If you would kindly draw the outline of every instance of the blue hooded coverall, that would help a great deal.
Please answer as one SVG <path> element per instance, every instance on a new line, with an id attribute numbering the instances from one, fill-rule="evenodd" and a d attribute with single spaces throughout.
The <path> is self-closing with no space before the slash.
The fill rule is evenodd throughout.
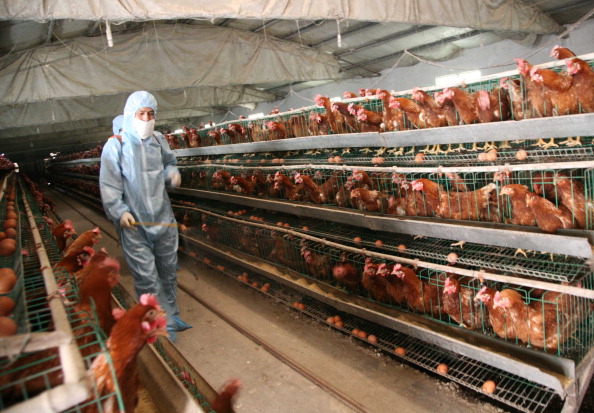
<path id="1" fill-rule="evenodd" d="M 148 107 L 157 110 L 157 102 L 150 93 L 142 91 L 131 94 L 126 102 L 123 119 L 122 143 L 117 139 L 109 139 L 103 147 L 99 180 L 102 202 L 107 216 L 114 224 L 119 234 L 123 252 L 127 263 L 134 277 L 137 297 L 147 293 L 155 294 L 160 304 L 167 314 L 168 320 L 167 327 L 173 340 L 175 337 L 173 331 L 180 331 L 184 326 L 178 316 L 176 269 L 177 264 L 178 234 L 177 226 L 149 225 L 151 226 L 138 225 L 136 230 L 119 227 L 122 213 L 131 212 L 136 222 L 143 222 L 172 224 L 176 223 L 165 185 L 170 183 L 168 177 L 172 171 L 177 171 L 175 155 L 161 133 L 155 131 L 152 136 L 142 140 L 133 126 L 133 120 L 139 108 Z"/>

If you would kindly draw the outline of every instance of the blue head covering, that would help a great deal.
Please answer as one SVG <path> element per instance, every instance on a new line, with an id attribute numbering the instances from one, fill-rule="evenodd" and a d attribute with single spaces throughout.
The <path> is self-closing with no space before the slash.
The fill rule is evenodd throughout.
<path id="1" fill-rule="evenodd" d="M 128 98 L 124 109 L 123 120 L 123 130 L 128 134 L 139 137 L 134 127 L 132 122 L 138 110 L 144 107 L 152 108 L 156 115 L 157 109 L 157 102 L 154 96 L 148 92 L 144 91 L 138 91 L 131 94 Z"/>
<path id="2" fill-rule="evenodd" d="M 120 135 L 120 130 L 122 129 L 124 116 L 122 115 L 118 115 L 118 116 L 114 118 L 112 122 L 113 128 L 113 134 L 116 135 Z"/>

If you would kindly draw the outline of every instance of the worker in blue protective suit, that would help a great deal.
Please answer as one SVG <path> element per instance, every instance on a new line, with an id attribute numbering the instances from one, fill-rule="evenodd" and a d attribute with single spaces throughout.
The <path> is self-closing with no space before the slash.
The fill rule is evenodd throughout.
<path id="1" fill-rule="evenodd" d="M 154 126 L 157 102 L 149 92 L 139 91 L 130 95 L 124 109 L 121 141 L 117 136 L 107 141 L 103 148 L 99 182 L 104 210 L 117 229 L 125 258 L 134 277 L 137 296 L 147 293 L 155 294 L 168 316 L 167 328 L 171 339 L 175 341 L 175 333 L 192 327 L 180 319 L 177 298 L 177 268 L 178 230 L 165 185 L 180 186 L 181 177 L 176 165 L 176 157 L 162 134 L 154 131 Z M 154 225 L 142 225 L 150 222 Z M 114 121 L 114 134 L 116 126 Z"/>
<path id="2" fill-rule="evenodd" d="M 121 136 L 121 132 L 123 129 L 123 122 L 124 116 L 122 115 L 118 115 L 118 116 L 114 118 L 112 122 L 113 130 L 113 136 Z"/>

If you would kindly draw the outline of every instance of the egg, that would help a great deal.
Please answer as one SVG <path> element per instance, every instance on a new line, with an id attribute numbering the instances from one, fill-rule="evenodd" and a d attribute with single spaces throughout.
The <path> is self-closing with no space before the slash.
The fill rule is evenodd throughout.
<path id="1" fill-rule="evenodd" d="M 7 211 L 14 211 L 15 209 L 15 207 L 10 205 L 8 206 L 7 207 Z"/>
<path id="2" fill-rule="evenodd" d="M 307 231 L 310 229 L 306 226 L 303 226 L 302 229 L 303 231 Z"/>
<path id="3" fill-rule="evenodd" d="M 368 341 L 372 343 L 377 343 L 377 337 L 374 335 L 369 335 L 367 338 Z"/>
<path id="4" fill-rule="evenodd" d="M 290 228 L 290 224 L 288 223 L 284 223 L 283 227 L 284 226 L 286 228 Z"/>
<path id="5" fill-rule="evenodd" d="M 336 163 L 340 163 L 342 162 L 342 158 L 339 156 L 335 156 L 334 158 L 334 162 Z"/>
<path id="6" fill-rule="evenodd" d="M 402 253 L 406 251 L 406 245 L 402 244 L 398 245 L 397 248 L 398 252 Z"/>
<path id="7" fill-rule="evenodd" d="M 208 258 L 206 256 L 203 260 L 204 263 L 208 265 L 209 265 L 213 262 Z"/>
<path id="8" fill-rule="evenodd" d="M 487 161 L 487 154 L 485 153 L 480 153 L 478 156 L 478 161 L 484 162 Z"/>
<path id="9" fill-rule="evenodd" d="M 453 264 L 455 264 L 456 263 L 458 259 L 458 255 L 456 253 L 452 252 L 453 253 L 448 254 L 447 259 L 448 263 Z"/>
<path id="10" fill-rule="evenodd" d="M 344 326 L 344 325 L 343 321 L 335 321 L 335 323 L 334 323 L 336 327 L 343 328 Z"/>
<path id="11" fill-rule="evenodd" d="M 260 285 L 256 282 L 252 282 L 251 286 L 255 288 L 258 288 L 259 286 Z"/>
<path id="12" fill-rule="evenodd" d="M 402 356 L 406 355 L 406 350 L 402 347 L 397 347 L 395 350 L 395 354 Z"/>
<path id="13" fill-rule="evenodd" d="M 16 220 L 18 217 L 18 215 L 13 211 L 9 211 L 8 213 L 7 211 L 6 218 L 8 219 L 12 219 Z"/>
<path id="14" fill-rule="evenodd" d="M 368 335 L 365 331 L 360 330 L 357 335 L 361 338 L 364 339 L 366 339 Z"/>
<path id="15" fill-rule="evenodd" d="M 482 390 L 489 394 L 491 394 L 495 392 L 496 386 L 495 382 L 491 380 L 488 380 L 483 384 L 482 389 Z"/>
<path id="16" fill-rule="evenodd" d="M 356 329 L 353 329 L 352 332 L 353 335 L 358 335 L 360 330 Z"/>
<path id="17" fill-rule="evenodd" d="M 382 242 L 384 241 L 378 240 L 375 241 L 375 246 L 379 248 L 383 247 L 384 243 Z"/>
<path id="18" fill-rule="evenodd" d="M 3 227 L 5 231 L 8 228 L 16 228 L 17 224 L 17 221 L 14 219 L 8 219 L 4 222 Z"/>
<path id="19" fill-rule="evenodd" d="M 0 337 L 3 337 L 15 335 L 17 331 L 17 327 L 15 321 L 11 318 L 2 316 L 1 318 L 0 316 Z"/>
<path id="20" fill-rule="evenodd" d="M 179 229 L 182 233 L 183 232 L 187 231 L 187 226 L 183 224 L 181 224 L 179 225 Z"/>
<path id="21" fill-rule="evenodd" d="M 15 303 L 13 299 L 7 296 L 0 296 L 0 316 L 7 316 L 12 313 L 13 310 L 15 306 Z"/>
<path id="22" fill-rule="evenodd" d="M 16 241 L 10 238 L 6 238 L 1 241 L 0 242 L 0 256 L 9 256 L 15 253 L 16 249 Z"/>
<path id="23" fill-rule="evenodd" d="M 334 318 L 335 317 L 328 317 L 326 321 L 328 322 L 326 323 L 333 324 L 335 323 Z"/>
<path id="24" fill-rule="evenodd" d="M 342 321 L 341 317 L 337 315 L 333 317 L 334 321 L 335 322 Z"/>
<path id="25" fill-rule="evenodd" d="M 487 153 L 486 160 L 492 162 L 496 160 L 498 156 L 498 154 L 497 150 L 493 149 Z"/>
<path id="26" fill-rule="evenodd" d="M 415 162 L 418 163 L 422 163 L 424 162 L 425 154 L 423 153 L 418 153 L 415 157 Z"/>
<path id="27" fill-rule="evenodd" d="M 7 236 L 5 232 L 1 231 L 0 232 L 0 241 L 6 238 Z"/>
<path id="28" fill-rule="evenodd" d="M 8 201 L 7 204 L 9 206 L 14 206 L 15 204 L 15 202 L 13 201 Z"/>
<path id="29" fill-rule="evenodd" d="M 360 244 L 362 240 L 361 237 L 356 237 L 352 240 L 357 244 Z"/>
<path id="30" fill-rule="evenodd" d="M 283 222 L 279 222 L 281 221 L 277 222 L 277 226 L 279 227 L 283 227 L 284 223 L 283 225 Z"/>
<path id="31" fill-rule="evenodd" d="M 269 287 L 264 287 L 264 285 L 261 289 L 262 292 L 267 293 L 269 291 Z"/>
<path id="32" fill-rule="evenodd" d="M 301 310 L 305 310 L 306 308 L 305 304 L 301 303 L 299 303 L 299 307 Z"/>
<path id="33" fill-rule="evenodd" d="M 372 163 L 375 165 L 380 165 L 384 163 L 385 161 L 386 160 L 382 157 L 377 157 L 372 159 Z"/>
<path id="34" fill-rule="evenodd" d="M 528 155 L 526 150 L 522 149 L 518 150 L 515 155 L 516 159 L 521 161 L 527 159 L 527 157 Z"/>
<path id="35" fill-rule="evenodd" d="M 15 239 L 17 235 L 17 233 L 16 229 L 12 228 L 7 228 L 5 232 L 5 237 L 13 239 Z"/>
<path id="36" fill-rule="evenodd" d="M 441 374 L 447 374 L 449 369 L 447 365 L 443 363 L 442 363 L 437 366 L 436 371 Z"/>
<path id="37" fill-rule="evenodd" d="M 335 161 L 334 162 L 334 157 L 330 157 L 329 159 L 328 157 L 328 162 L 330 163 L 334 163 Z"/>

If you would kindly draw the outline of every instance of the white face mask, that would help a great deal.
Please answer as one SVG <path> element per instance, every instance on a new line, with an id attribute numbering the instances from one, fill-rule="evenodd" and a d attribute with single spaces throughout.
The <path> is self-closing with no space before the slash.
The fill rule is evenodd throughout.
<path id="1" fill-rule="evenodd" d="M 144 121 L 137 118 L 133 118 L 133 126 L 141 138 L 143 140 L 151 136 L 154 130 L 155 120 L 153 119 L 149 121 Z"/>

